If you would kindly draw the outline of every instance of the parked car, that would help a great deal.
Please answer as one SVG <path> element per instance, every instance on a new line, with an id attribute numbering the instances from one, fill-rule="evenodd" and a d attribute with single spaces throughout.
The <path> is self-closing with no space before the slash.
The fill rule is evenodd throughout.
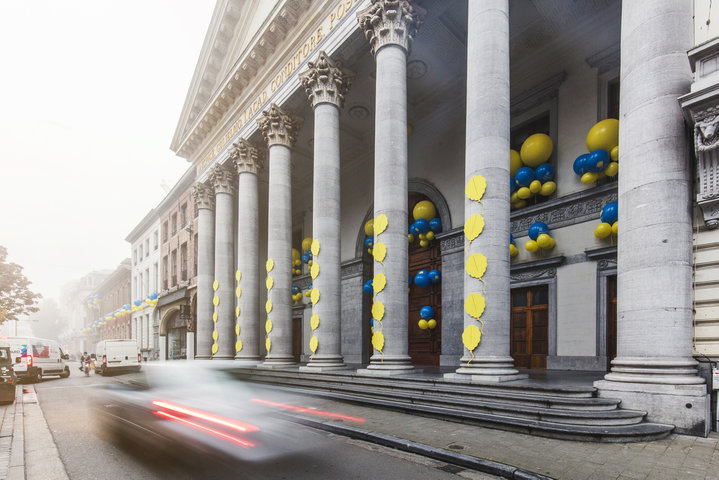
<path id="1" fill-rule="evenodd" d="M 114 372 L 140 371 L 141 362 L 141 355 L 136 340 L 119 339 L 113 340 L 105 340 L 98 342 L 95 351 L 96 358 L 95 367 L 95 373 L 103 375 Z"/>
<path id="2" fill-rule="evenodd" d="M 13 403 L 15 399 L 16 376 L 13 370 L 13 364 L 10 351 L 10 347 L 6 346 L 0 346 L 0 403 Z"/>
<path id="3" fill-rule="evenodd" d="M 40 382 L 43 376 L 58 375 L 62 378 L 70 376 L 70 370 L 65 361 L 69 359 L 68 355 L 64 353 L 56 341 L 32 337 L 0 337 L 0 345 L 9 345 L 14 372 L 19 380 L 27 379 L 34 382 Z"/>

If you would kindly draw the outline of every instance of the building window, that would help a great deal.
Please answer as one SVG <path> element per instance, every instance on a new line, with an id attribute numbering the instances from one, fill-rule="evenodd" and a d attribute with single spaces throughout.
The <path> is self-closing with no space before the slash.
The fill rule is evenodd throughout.
<path id="1" fill-rule="evenodd" d="M 133 265 L 137 265 L 137 249 L 133 250 Z"/>
<path id="2" fill-rule="evenodd" d="M 177 213 L 173 213 L 171 219 L 171 223 L 172 233 L 171 231 L 172 236 L 176 235 L 177 231 Z"/>
<path id="3" fill-rule="evenodd" d="M 143 257 L 143 247 L 141 243 L 138 248 L 138 259 L 141 261 Z"/>
<path id="4" fill-rule="evenodd" d="M 183 203 L 181 207 L 181 227 L 183 227 L 184 228 L 187 224 L 187 203 Z"/>
<path id="5" fill-rule="evenodd" d="M 145 270 L 145 274 L 144 276 L 145 280 L 144 287 L 144 293 L 143 293 L 145 297 L 149 296 L 150 280 L 149 268 Z"/>
<path id="6" fill-rule="evenodd" d="M 167 290 L 168 288 L 168 257 L 166 254 L 163 258 L 163 281 L 162 279 L 163 290 Z"/>
<path id="7" fill-rule="evenodd" d="M 607 83 L 607 118 L 619 119 L 620 91 L 620 83 L 619 78 L 615 78 Z"/>
<path id="8" fill-rule="evenodd" d="M 171 286 L 177 286 L 178 282 L 177 275 L 177 251 L 176 249 L 171 252 Z"/>
<path id="9" fill-rule="evenodd" d="M 158 246 L 158 232 L 156 231 L 154 232 L 153 233 L 153 249 L 156 250 L 157 250 Z"/>
<path id="10" fill-rule="evenodd" d="M 180 252 L 181 279 L 184 283 L 188 278 L 187 271 L 187 244 L 186 242 L 181 245 Z"/>
<path id="11" fill-rule="evenodd" d="M 163 243 L 167 242 L 168 240 L 168 223 L 166 220 L 163 224 L 162 229 L 162 235 Z"/>
<path id="12" fill-rule="evenodd" d="M 153 272 L 154 276 L 153 281 L 153 291 L 157 293 L 158 288 L 159 278 L 159 273 L 158 264 L 154 262 Z"/>
<path id="13" fill-rule="evenodd" d="M 150 251 L 149 244 L 149 239 L 148 237 L 145 241 L 145 257 L 149 256 Z"/>

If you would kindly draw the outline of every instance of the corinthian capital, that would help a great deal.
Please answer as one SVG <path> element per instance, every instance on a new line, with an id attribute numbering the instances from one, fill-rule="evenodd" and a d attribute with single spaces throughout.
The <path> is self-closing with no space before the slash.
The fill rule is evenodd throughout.
<path id="1" fill-rule="evenodd" d="M 193 185 L 192 193 L 192 197 L 198 209 L 205 209 L 214 210 L 214 199 L 215 201 L 214 189 L 209 185 L 202 183 L 197 183 Z"/>
<path id="2" fill-rule="evenodd" d="M 324 51 L 320 51 L 318 57 L 315 62 L 308 62 L 308 70 L 299 74 L 299 78 L 302 86 L 306 92 L 313 108 L 320 103 L 329 103 L 333 104 L 339 108 L 343 108 L 344 98 L 354 78 L 354 74 L 341 68 L 341 62 L 332 60 Z"/>
<path id="3" fill-rule="evenodd" d="M 276 104 L 272 103 L 269 109 L 262 112 L 262 116 L 257 121 L 260 129 L 268 146 L 277 145 L 284 145 L 288 147 L 292 147 L 296 140 L 297 133 L 302 125 L 302 121 L 299 117 L 294 117 L 279 108 Z"/>
<path id="4" fill-rule="evenodd" d="M 259 150 L 254 144 L 244 139 L 240 138 L 233 146 L 230 152 L 230 160 L 234 163 L 237 173 L 251 173 L 257 175 L 264 163 Z"/>
<path id="5" fill-rule="evenodd" d="M 215 194 L 224 193 L 232 194 L 234 190 L 236 176 L 234 174 L 230 169 L 218 163 L 212 169 L 210 173 L 210 179 L 213 183 Z"/>
<path id="6" fill-rule="evenodd" d="M 411 0 L 372 0 L 372 5 L 357 13 L 359 24 L 371 46 L 371 50 L 374 55 L 383 45 L 394 44 L 399 46 L 409 52 L 410 37 L 414 36 L 424 20 L 426 11 L 420 7 L 412 4 Z"/>

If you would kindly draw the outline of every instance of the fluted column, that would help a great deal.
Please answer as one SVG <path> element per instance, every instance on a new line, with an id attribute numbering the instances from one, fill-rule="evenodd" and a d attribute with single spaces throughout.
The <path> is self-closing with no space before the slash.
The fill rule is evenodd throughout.
<path id="1" fill-rule="evenodd" d="M 266 357 L 262 365 L 266 367 L 278 366 L 296 363 L 292 352 L 291 272 L 292 205 L 291 200 L 291 148 L 294 144 L 301 122 L 280 109 L 277 105 L 272 104 L 257 121 L 269 149 L 268 239 L 268 258 L 266 264 L 267 277 L 265 282 L 268 292 L 265 310 L 267 316 L 264 322 Z"/>
<path id="2" fill-rule="evenodd" d="M 236 287 L 237 306 L 236 354 L 235 359 L 256 363 L 261 359 L 259 343 L 260 322 L 259 299 L 260 278 L 258 264 L 259 250 L 258 243 L 259 215 L 257 175 L 263 164 L 257 146 L 241 138 L 233 147 L 230 155 L 238 174 L 238 231 Z"/>
<path id="3" fill-rule="evenodd" d="M 309 342 L 311 357 L 306 369 L 312 371 L 345 367 L 341 351 L 341 285 L 340 262 L 340 171 L 339 114 L 344 102 L 344 97 L 351 83 L 352 75 L 342 70 L 340 64 L 329 58 L 325 52 L 321 51 L 316 61 L 308 63 L 309 70 L 299 75 L 314 111 L 313 221 L 313 264 L 310 270 L 313 288 L 320 295 L 313 299 L 313 309 L 310 324 L 312 332 Z"/>
<path id="4" fill-rule="evenodd" d="M 408 253 L 407 230 L 408 225 L 407 156 L 407 106 L 406 65 L 410 39 L 416 32 L 424 18 L 424 10 L 407 1 L 373 0 L 372 5 L 357 14 L 360 25 L 370 43 L 376 62 L 375 155 L 374 188 L 374 222 L 375 226 L 374 273 L 375 294 L 372 311 L 375 321 L 372 341 L 374 352 L 367 370 L 361 373 L 385 375 L 413 369 L 408 352 Z M 378 287 L 381 283 L 385 284 L 381 292 Z"/>
<path id="5" fill-rule="evenodd" d="M 202 359 L 210 359 L 211 355 L 213 323 L 212 318 L 213 310 L 212 299 L 214 295 L 212 286 L 214 279 L 214 245 L 215 231 L 214 192 L 211 186 L 199 183 L 194 185 L 192 195 L 194 201 L 198 209 L 198 253 L 197 276 L 197 307 L 196 338 L 197 348 L 195 358 Z M 164 346 L 161 340 L 161 349 L 164 350 Z M 162 360 L 166 358 L 161 354 Z"/>
<path id="6" fill-rule="evenodd" d="M 217 317 L 213 334 L 214 343 L 212 349 L 214 359 L 229 359 L 235 357 L 235 312 L 234 237 L 234 218 L 233 195 L 235 187 L 235 173 L 226 166 L 219 164 L 212 168 L 211 179 L 214 185 L 216 210 L 215 245 L 215 277 L 213 286 L 215 290 L 213 299 L 214 313 Z"/>
<path id="7" fill-rule="evenodd" d="M 618 188 L 619 205 L 617 335 L 617 356 L 605 381 L 595 382 L 602 395 L 622 398 L 622 407 L 646 409 L 650 420 L 676 424 L 678 431 L 701 434 L 708 421 L 702 421 L 705 394 L 704 379 L 697 376 L 697 363 L 692 357 L 693 314 L 692 309 L 692 227 L 691 203 L 692 178 L 683 119 L 677 97 L 688 92 L 692 76 L 685 52 L 693 45 L 692 1 L 688 0 L 649 0 L 642 2 L 623 2 L 621 33 L 621 94 L 619 140 L 621 158 Z"/>

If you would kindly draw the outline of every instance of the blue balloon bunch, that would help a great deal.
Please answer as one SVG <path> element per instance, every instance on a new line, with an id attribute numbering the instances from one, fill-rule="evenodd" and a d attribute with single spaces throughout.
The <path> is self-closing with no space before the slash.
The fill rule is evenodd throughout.
<path id="1" fill-rule="evenodd" d="M 296 303 L 301 300 L 302 296 L 302 293 L 300 288 L 296 285 L 292 285 L 291 289 L 292 297 L 291 297 L 294 303 Z"/>
<path id="2" fill-rule="evenodd" d="M 603 207 L 600 216 L 601 223 L 595 228 L 594 234 L 597 238 L 601 239 L 618 234 L 618 202 L 610 202 Z"/>
<path id="3" fill-rule="evenodd" d="M 555 241 L 551 236 L 549 228 L 545 222 L 535 222 L 529 227 L 528 236 L 531 238 L 525 244 L 525 249 L 530 252 L 534 253 L 540 249 L 552 249 L 555 245 Z"/>
<path id="4" fill-rule="evenodd" d="M 363 286 L 363 291 L 364 293 L 369 295 L 373 295 L 374 291 L 373 290 L 373 280 L 371 279 L 367 281 L 366 281 Z"/>
<path id="5" fill-rule="evenodd" d="M 415 238 L 419 238 L 420 244 L 423 247 L 427 247 L 435 237 L 435 235 L 442 231 L 442 225 L 440 217 L 435 217 L 428 221 L 422 217 L 414 221 L 409 227 L 409 232 L 408 237 L 409 243 L 413 242 Z"/>
<path id="6" fill-rule="evenodd" d="M 430 285 L 430 283 L 437 284 L 441 282 L 441 273 L 438 269 L 433 269 L 429 271 L 423 270 L 418 271 L 414 278 L 414 284 L 420 287 L 424 288 Z"/>
<path id="7" fill-rule="evenodd" d="M 423 330 L 432 329 L 436 328 L 437 324 L 436 320 L 434 318 L 435 314 L 434 309 L 430 306 L 423 306 L 420 310 L 420 319 L 418 323 L 419 328 Z"/>
<path id="8" fill-rule="evenodd" d="M 542 163 L 535 168 L 524 166 L 518 169 L 513 177 L 510 177 L 510 206 L 515 209 L 522 208 L 527 205 L 526 200 L 538 194 L 544 196 L 550 196 L 556 191 L 555 174 L 555 168 L 549 163 Z"/>
<path id="9" fill-rule="evenodd" d="M 512 234 L 510 232 L 510 257 L 515 257 L 519 252 L 514 242 L 514 239 Z"/>

